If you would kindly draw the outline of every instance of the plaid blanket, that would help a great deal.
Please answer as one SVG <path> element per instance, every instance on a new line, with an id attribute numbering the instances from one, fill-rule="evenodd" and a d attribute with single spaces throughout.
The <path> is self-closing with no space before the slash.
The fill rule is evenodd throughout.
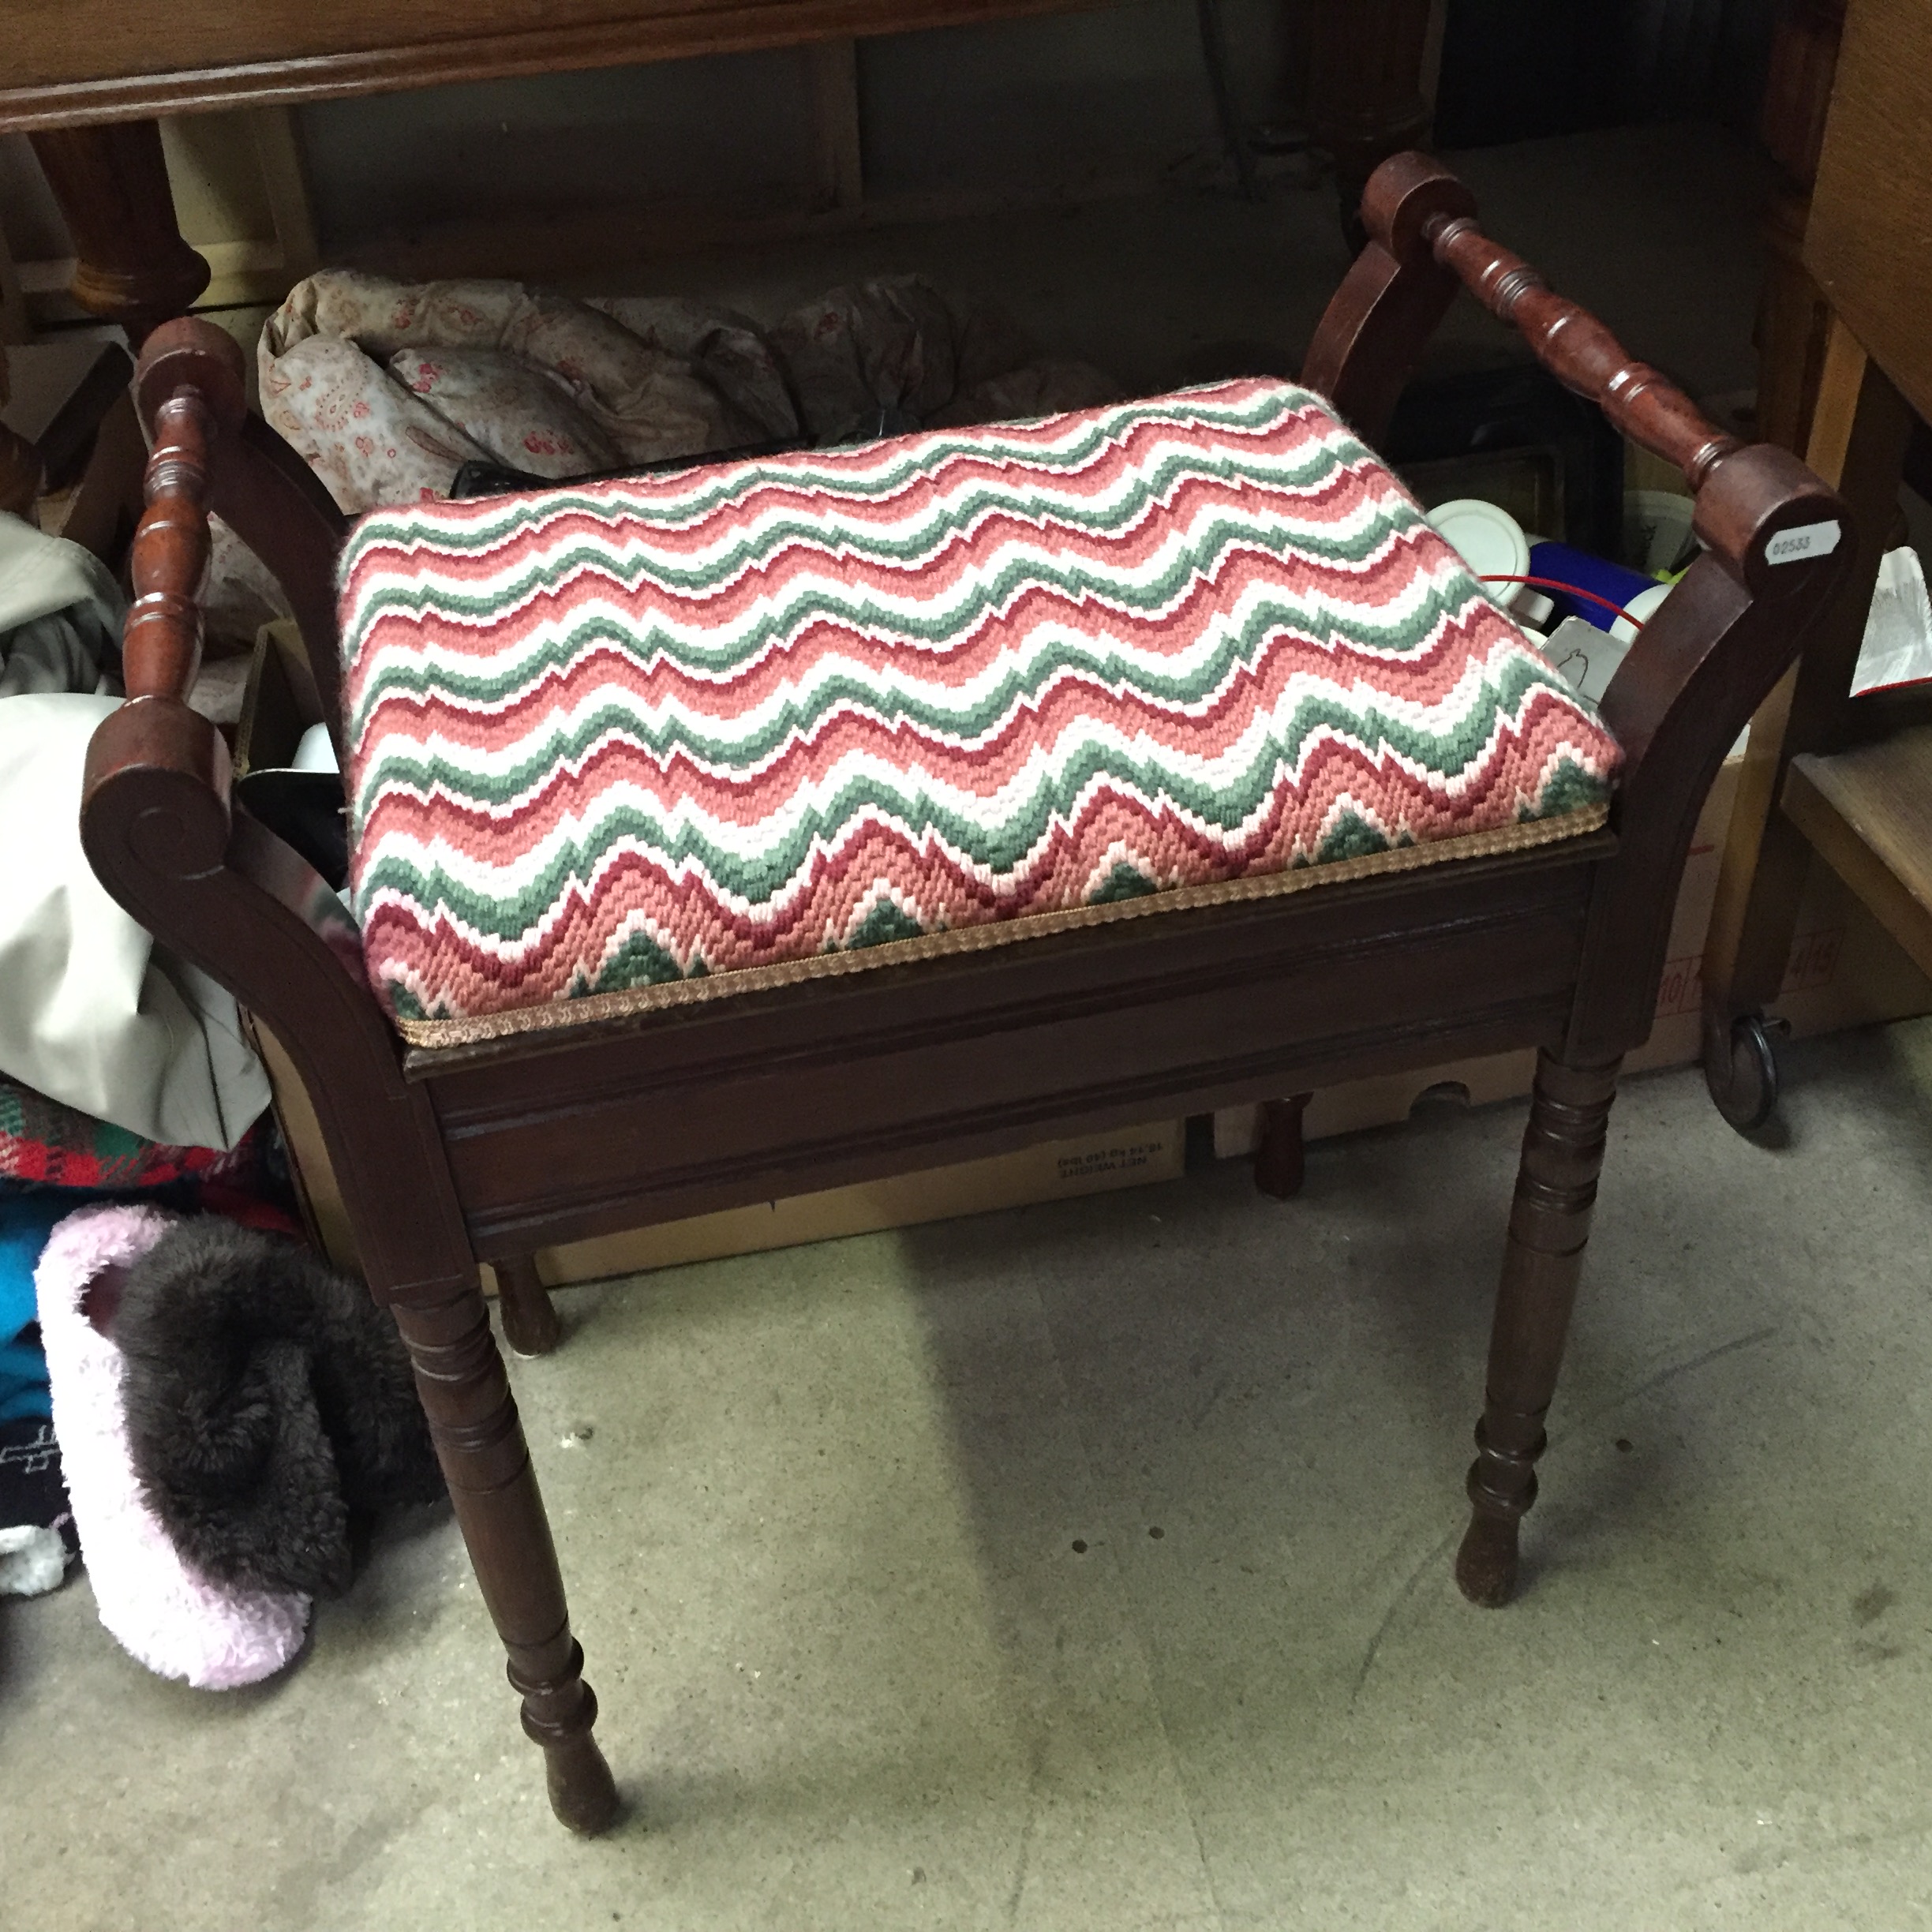
<path id="1" fill-rule="evenodd" d="M 169 1146 L 145 1140 L 128 1130 L 92 1118 L 0 1076 L 0 1180 L 92 1191 L 148 1189 L 183 1181 L 222 1181 L 246 1185 L 261 1165 L 260 1122 L 230 1150 Z"/>

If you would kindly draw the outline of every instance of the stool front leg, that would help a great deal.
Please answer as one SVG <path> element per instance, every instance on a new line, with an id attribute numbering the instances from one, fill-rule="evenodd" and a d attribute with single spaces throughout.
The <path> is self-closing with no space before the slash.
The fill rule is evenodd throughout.
<path id="1" fill-rule="evenodd" d="M 524 1731 L 545 1751 L 550 1803 L 559 1820 L 576 1832 L 593 1835 L 613 1823 L 620 1808 L 612 1777 L 593 1735 L 597 1704 L 582 1676 L 582 1652 L 571 1634 L 556 1554 L 524 1436 L 479 1286 L 474 1285 L 454 1298 L 426 1305 L 395 1305 L 392 1311 L 412 1358 L 419 1391 L 483 1598 L 508 1654 L 509 1682 L 522 1697 Z"/>
<path id="2" fill-rule="evenodd" d="M 1619 1062 L 1591 1068 L 1572 1068 L 1546 1053 L 1540 1056 L 1493 1322 L 1485 1408 L 1475 1433 L 1479 1452 L 1467 1478 L 1473 1514 L 1456 1561 L 1456 1580 L 1466 1598 L 1483 1607 L 1500 1607 L 1512 1596 L 1518 1576 L 1519 1523 L 1537 1495 L 1535 1465 L 1547 1445 L 1544 1422 L 1556 1387 L 1594 1203 Z"/>

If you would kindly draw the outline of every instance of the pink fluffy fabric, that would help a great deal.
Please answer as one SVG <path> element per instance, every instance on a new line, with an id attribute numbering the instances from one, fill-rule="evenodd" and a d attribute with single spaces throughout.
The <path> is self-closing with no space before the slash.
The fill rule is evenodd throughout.
<path id="1" fill-rule="evenodd" d="M 308 1597 L 233 1589 L 208 1582 L 184 1563 L 146 1502 L 130 1461 L 123 1413 L 122 1356 L 81 1312 L 85 1286 L 103 1267 L 130 1262 L 147 1251 L 170 1224 L 170 1217 L 151 1208 L 109 1206 L 81 1209 L 57 1225 L 36 1267 L 37 1305 L 49 1370 L 54 1428 L 83 1555 L 103 1624 L 132 1655 L 155 1672 L 208 1690 L 239 1687 L 272 1676 L 298 1653 L 310 1612 Z"/>

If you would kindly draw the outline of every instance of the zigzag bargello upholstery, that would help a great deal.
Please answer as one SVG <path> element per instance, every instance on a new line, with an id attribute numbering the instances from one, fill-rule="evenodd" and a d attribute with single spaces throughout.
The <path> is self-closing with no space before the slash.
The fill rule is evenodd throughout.
<path id="1" fill-rule="evenodd" d="M 1046 418 L 485 500 L 378 510 L 353 532 L 341 578 L 354 903 L 372 982 L 407 1037 L 434 1044 L 829 972 L 1556 839 L 1603 822 L 1619 753 L 1595 715 L 1488 600 L 1394 477 L 1314 393 L 1275 380 L 1242 380 Z"/>

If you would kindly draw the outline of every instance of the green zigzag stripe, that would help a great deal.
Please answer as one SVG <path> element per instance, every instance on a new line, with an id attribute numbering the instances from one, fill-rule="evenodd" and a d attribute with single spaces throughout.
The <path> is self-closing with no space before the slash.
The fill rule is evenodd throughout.
<path id="1" fill-rule="evenodd" d="M 497 515 L 438 528 L 438 540 L 455 552 L 488 549 L 540 526 L 561 511 L 574 511 L 605 521 L 618 517 L 654 521 L 669 530 L 702 522 L 752 489 L 779 485 L 862 503 L 888 497 L 954 459 L 1004 460 L 1039 470 L 1075 473 L 1088 466 L 1102 450 L 1143 423 L 1169 426 L 1179 436 L 1203 427 L 1219 426 L 1252 432 L 1276 426 L 1312 408 L 1326 415 L 1325 406 L 1311 392 L 1285 388 L 1262 394 L 1249 410 L 1196 402 L 1185 413 L 1151 403 L 1125 404 L 1091 422 L 1075 442 L 1055 448 L 1000 440 L 996 431 L 921 435 L 885 446 L 897 459 L 886 467 L 858 472 L 816 466 L 807 460 L 736 464 L 693 481 L 689 492 L 645 502 L 566 489 L 545 492 L 538 501 L 508 498 Z M 358 526 L 344 551 L 343 569 L 348 575 L 365 549 L 380 541 L 413 543 L 421 537 L 420 511 L 411 507 L 373 511 Z M 1329 417 L 1311 447 L 1333 449 L 1350 468 L 1368 454 L 1359 442 Z M 1256 481 L 1278 480 L 1288 470 L 1286 457 L 1271 459 L 1255 473 Z"/>
<path id="2" fill-rule="evenodd" d="M 599 704 L 564 729 L 557 719 L 543 735 L 523 739 L 514 763 L 492 753 L 487 774 L 470 772 L 460 759 L 391 733 L 359 774 L 358 801 L 395 786 L 425 796 L 433 788 L 482 801 L 522 796 L 560 767 L 580 766 L 597 746 L 613 736 L 631 743 L 661 766 L 680 752 L 709 770 L 748 772 L 816 732 L 841 699 L 889 726 L 910 723 L 941 742 L 979 739 L 1035 697 L 1058 665 L 1047 665 L 1036 678 L 1017 672 L 979 707 L 958 710 L 910 701 L 892 705 L 856 680 L 829 680 L 811 709 L 788 703 L 762 720 L 760 728 L 733 736 L 706 732 L 688 715 L 671 713 L 654 726 L 622 699 Z M 1491 668 L 1456 720 L 1436 731 L 1378 698 L 1356 698 L 1339 687 L 1299 694 L 1293 711 L 1267 720 L 1267 740 L 1292 769 L 1298 767 L 1310 736 L 1325 729 L 1377 746 L 1432 773 L 1464 773 L 1481 754 L 1501 713 L 1518 720 L 1530 692 L 1548 690 L 1573 711 L 1577 701 L 1559 678 L 1524 653 L 1511 653 Z M 1246 816 L 1252 801 L 1232 797 L 1215 822 L 1230 826 Z M 1127 732 L 1136 721 L 1122 719 L 1117 728 Z M 1204 800 L 1214 792 L 1196 786 Z"/>
<path id="3" fill-rule="evenodd" d="M 589 538 L 545 551 L 514 578 L 473 593 L 437 578 L 412 582 L 382 576 L 357 600 L 353 612 L 357 649 L 383 617 L 395 613 L 417 620 L 429 610 L 456 619 L 499 616 L 580 570 L 602 576 L 635 597 L 646 582 L 681 597 L 698 597 L 792 548 L 904 567 L 927 561 L 935 551 L 958 542 L 983 511 L 1014 509 L 1017 500 L 1010 489 L 981 485 L 964 501 L 886 530 L 862 530 L 803 515 L 772 518 L 700 567 L 684 567 L 635 543 L 622 556 Z M 1371 515 L 1353 538 L 1299 527 L 1285 516 L 1242 519 L 1226 510 L 1214 518 L 1187 553 L 1202 556 L 1211 537 L 1217 554 L 1234 538 L 1274 554 L 1360 565 L 1391 537 L 1414 531 L 1421 520 L 1398 500 Z M 1136 476 L 1131 504 L 1093 511 L 1047 496 L 1017 500 L 1030 516 L 1102 535 L 1114 534 L 1142 515 L 1181 474 L 1209 474 L 1178 451 L 1155 477 Z M 1034 558 L 1045 580 L 1083 588 L 1125 590 L 1119 577 L 1067 566 L 1050 573 Z"/>
<path id="4" fill-rule="evenodd" d="M 633 931 L 594 972 L 581 963 L 574 972 L 566 998 L 707 975 L 709 967 L 700 953 L 684 964 L 669 949 L 646 933 Z M 1312 856 L 1297 855 L 1290 869 L 1297 870 L 1391 849 L 1391 842 L 1376 826 L 1357 812 L 1341 814 Z M 1559 761 L 1543 791 L 1546 810 L 1524 817 L 1548 816 L 1601 801 L 1603 784 L 1569 759 Z M 852 951 L 940 928 L 919 923 L 890 901 L 881 901 L 841 949 Z M 1157 893 L 1164 888 L 1130 867 L 1118 863 L 1085 903 L 1095 904 Z M 453 1016 L 444 1002 L 426 1005 L 410 990 L 392 966 L 385 980 L 391 1004 L 401 1017 L 412 1020 Z M 432 905 L 487 936 L 489 929 L 465 915 L 466 894 L 436 892 L 435 897 L 413 896 L 413 905 Z M 446 883 L 439 871 L 429 875 L 432 887 Z M 537 909 L 547 912 L 556 900 L 546 898 Z M 1405 833 L 1394 842 L 1399 846 L 1413 843 Z M 527 923 L 517 934 L 519 938 L 533 929 Z"/>
<path id="5" fill-rule="evenodd" d="M 749 859 L 717 844 L 700 826 L 674 824 L 634 800 L 607 802 L 585 837 L 562 843 L 528 878 L 478 893 L 438 865 L 425 870 L 394 848 L 381 851 L 358 882 L 358 904 L 365 909 L 385 890 L 420 905 L 447 905 L 467 925 L 503 940 L 527 934 L 574 884 L 589 880 L 606 854 L 627 842 L 676 870 L 695 867 L 718 890 L 755 905 L 769 903 L 807 870 L 815 848 L 834 843 L 856 820 L 882 818 L 938 839 L 968 863 L 1009 877 L 1054 828 L 1069 821 L 1082 793 L 1101 779 L 1150 804 L 1162 803 L 1226 835 L 1271 798 L 1282 768 L 1296 763 L 1274 744 L 1261 747 L 1234 784 L 1212 788 L 1156 759 L 1133 760 L 1114 747 L 1088 743 L 1073 750 L 995 826 L 963 814 L 914 788 L 894 786 L 878 773 L 852 773 L 829 799 L 768 829 L 773 841 L 757 859 Z M 376 782 L 384 788 L 403 781 L 407 761 L 385 765 Z M 1518 815 L 1533 818 L 1550 814 L 1540 799 Z M 434 783 L 434 767 L 408 776 Z M 1483 726 L 1493 724 L 1496 711 L 1485 711 Z M 1342 728 L 1357 738 L 1352 718 Z"/>
<path id="6" fill-rule="evenodd" d="M 1275 587 L 1262 586 L 1239 627 L 1224 626 L 1211 653 L 1182 673 L 1163 675 L 1161 660 L 1111 646 L 1099 647 L 1066 637 L 1035 637 L 1024 657 L 1017 652 L 993 690 L 976 697 L 963 691 L 949 701 L 943 687 L 919 678 L 915 662 L 902 680 L 883 674 L 874 682 L 848 672 L 828 672 L 790 701 L 760 734 L 732 732 L 728 721 L 697 719 L 673 718 L 653 732 L 645 715 L 648 698 L 632 693 L 617 701 L 634 717 L 638 742 L 663 749 L 682 741 L 715 749 L 729 743 L 744 758 L 761 757 L 843 701 L 886 721 L 912 722 L 936 732 L 976 738 L 1065 673 L 1079 674 L 1160 709 L 1196 706 L 1223 687 L 1237 668 L 1255 668 L 1282 631 L 1305 631 L 1312 613 Z M 388 655 L 358 693 L 353 712 L 359 724 L 384 702 L 419 703 L 434 698 L 476 713 L 500 709 L 534 687 L 548 672 L 561 677 L 594 647 L 612 646 L 646 663 L 656 649 L 688 671 L 717 672 L 732 668 L 733 653 L 721 663 L 706 661 L 712 654 L 677 652 L 650 633 L 635 640 L 601 614 L 488 672 L 464 674 L 455 666 L 399 653 Z M 1401 624 L 1337 623 L 1332 631 L 1360 651 L 1410 652 L 1465 612 L 1480 596 L 1472 586 L 1459 597 L 1431 586 L 1417 609 Z M 863 635 L 863 618 L 848 611 L 841 615 Z"/>
<path id="7" fill-rule="evenodd" d="M 402 651 L 386 652 L 355 698 L 358 717 L 388 695 L 439 693 L 478 707 L 499 704 L 549 669 L 561 671 L 592 646 L 614 646 L 644 665 L 663 657 L 687 671 L 713 678 L 822 620 L 875 641 L 901 640 L 941 646 L 954 642 L 1029 592 L 1043 589 L 1074 603 L 1114 608 L 1125 616 L 1163 611 L 1178 601 L 1187 586 L 1210 573 L 1201 555 L 1183 552 L 1161 575 L 1134 586 L 1084 569 L 1052 568 L 1032 556 L 1010 558 L 1005 567 L 975 582 L 949 606 L 927 621 L 844 593 L 829 579 L 814 577 L 784 603 L 714 650 L 647 623 L 635 631 L 613 612 L 601 612 L 511 654 L 497 668 L 474 672 Z M 1249 594 L 1269 598 L 1247 621 L 1237 647 L 1251 656 L 1261 647 L 1264 630 L 1307 632 L 1318 616 L 1328 632 L 1363 651 L 1410 655 L 1444 622 L 1473 606 L 1481 596 L 1474 582 L 1459 570 L 1440 580 L 1420 575 L 1411 581 L 1424 590 L 1418 606 L 1386 623 L 1261 582 Z M 464 606 L 473 616 L 488 614 L 489 600 Z"/>

